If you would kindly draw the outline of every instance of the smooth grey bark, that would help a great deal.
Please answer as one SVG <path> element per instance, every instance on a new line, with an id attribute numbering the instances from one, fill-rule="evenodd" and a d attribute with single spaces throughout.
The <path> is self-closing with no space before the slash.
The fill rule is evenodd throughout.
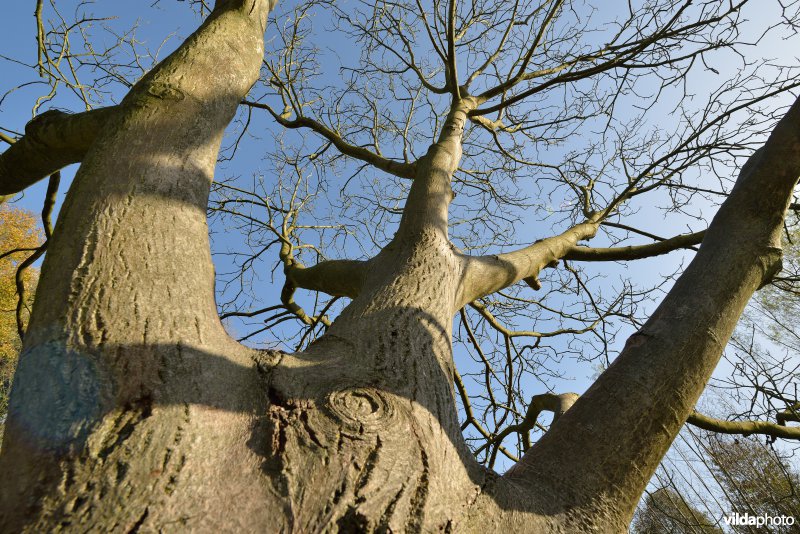
<path id="1" fill-rule="evenodd" d="M 198 31 L 132 89 L 88 149 L 64 206 L 48 254 L 14 386 L 0 463 L 5 479 L 0 488 L 0 531 L 240 531 L 244 532 L 407 531 L 623 532 L 647 480 L 693 407 L 747 298 L 775 268 L 780 222 L 800 170 L 800 104 L 796 104 L 745 172 L 704 238 L 700 253 L 648 324 L 632 338 L 618 360 L 508 475 L 500 476 L 476 464 L 461 436 L 453 397 L 452 318 L 466 302 L 537 273 L 595 233 L 600 220 L 594 217 L 555 237 L 497 258 L 472 258 L 457 252 L 447 237 L 450 180 L 459 163 L 464 122 L 480 102 L 459 90 L 437 141 L 413 167 L 413 182 L 396 236 L 368 262 L 334 262 L 310 268 L 287 267 L 292 283 L 354 298 L 323 337 L 302 353 L 255 352 L 228 339 L 217 317 L 204 208 L 222 133 L 258 74 L 263 52 L 263 32 L 270 0 L 222 1 Z"/>

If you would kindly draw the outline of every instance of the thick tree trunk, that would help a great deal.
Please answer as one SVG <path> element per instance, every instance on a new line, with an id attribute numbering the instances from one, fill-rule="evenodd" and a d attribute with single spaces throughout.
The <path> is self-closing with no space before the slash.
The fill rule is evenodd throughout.
<path id="1" fill-rule="evenodd" d="M 781 207 L 796 179 L 788 165 L 765 202 L 749 211 L 741 207 L 766 178 L 744 179 L 731 209 L 723 210 L 708 235 L 715 237 L 679 289 L 613 366 L 509 475 L 501 477 L 479 466 L 463 443 L 453 398 L 452 317 L 465 302 L 536 273 L 597 230 L 594 218 L 550 240 L 495 258 L 467 258 L 456 251 L 447 238 L 447 211 L 452 195 L 449 183 L 460 158 L 464 121 L 477 101 L 460 93 L 436 143 L 413 167 L 414 180 L 396 237 L 375 258 L 290 273 L 297 283 L 354 297 L 322 339 L 301 353 L 254 352 L 228 339 L 216 314 L 205 214 L 208 191 L 223 130 L 258 74 L 263 52 L 262 37 L 270 0 L 220 0 L 211 16 L 183 46 L 140 82 L 112 114 L 89 149 L 65 203 L 42 273 L 38 295 L 15 382 L 0 462 L 1 531 L 188 531 L 285 532 L 440 531 L 623 532 L 643 486 L 702 389 L 740 308 L 772 265 Z M 714 291 L 699 323 L 673 313 L 679 299 L 720 263 L 730 264 L 726 286 Z M 746 252 L 729 254 L 723 228 L 762 224 L 762 213 L 769 215 Z M 689 345 L 658 345 L 640 339 L 668 332 L 675 325 Z M 658 398 L 652 394 L 658 371 L 668 377 Z M 614 392 L 624 387 L 632 403 Z M 682 369 L 671 375 L 670 364 L 677 361 Z M 735 212 L 753 215 L 737 223 Z"/>
<path id="2" fill-rule="evenodd" d="M 228 339 L 217 317 L 213 296 L 213 269 L 207 244 L 206 203 L 222 132 L 257 76 L 263 53 L 263 34 L 270 1 L 218 1 L 215 12 L 183 46 L 137 84 L 107 122 L 86 155 L 63 208 L 43 269 L 35 308 L 19 364 L 0 464 L 7 482 L 1 485 L 3 531 L 12 531 L 27 523 L 31 530 L 71 529 L 126 530 L 150 521 L 159 525 L 190 523 L 207 528 L 249 524 L 249 517 L 271 517 L 258 454 L 247 446 L 256 416 L 264 413 L 265 397 L 255 376 L 249 352 Z M 243 514 L 227 517 L 234 508 Z"/>
<path id="3" fill-rule="evenodd" d="M 463 112 L 455 120 L 454 133 L 433 146 L 416 179 L 398 235 L 369 265 L 358 295 L 321 340 L 301 354 L 256 353 L 231 342 L 221 329 L 211 297 L 213 280 L 203 216 L 207 188 L 223 122 L 203 128 L 187 147 L 173 124 L 192 92 L 152 75 L 122 104 L 123 113 L 85 160 L 59 221 L 59 232 L 44 269 L 40 294 L 18 373 L 0 468 L 11 482 L 2 484 L 4 529 L 121 531 L 175 529 L 242 531 L 453 531 L 467 524 L 470 507 L 492 476 L 474 461 L 461 438 L 452 390 L 451 326 L 464 261 L 447 240 L 447 207 L 452 196 L 449 181 L 459 157 Z M 148 144 L 156 142 L 177 148 L 165 154 Z M 190 109 L 205 122 L 213 109 Z M 141 136 L 147 130 L 162 132 L 159 136 Z M 153 85 L 161 92 L 152 103 Z"/>

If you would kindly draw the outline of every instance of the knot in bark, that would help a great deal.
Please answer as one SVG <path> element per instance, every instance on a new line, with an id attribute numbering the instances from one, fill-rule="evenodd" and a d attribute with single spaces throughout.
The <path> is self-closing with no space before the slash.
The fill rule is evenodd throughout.
<path id="1" fill-rule="evenodd" d="M 184 93 L 175 85 L 168 82 L 155 81 L 147 89 L 148 94 L 162 100 L 180 101 L 184 99 L 185 97 Z"/>
<path id="2" fill-rule="evenodd" d="M 371 388 L 353 388 L 333 392 L 328 396 L 327 405 L 330 412 L 346 426 L 351 429 L 361 433 L 368 432 L 373 432 L 390 425 L 395 416 L 394 406 L 379 390 Z"/>
<path id="3" fill-rule="evenodd" d="M 56 109 L 50 109 L 36 116 L 25 125 L 25 135 L 30 136 L 35 136 L 39 128 L 46 126 L 48 122 L 59 119 L 70 114 Z"/>

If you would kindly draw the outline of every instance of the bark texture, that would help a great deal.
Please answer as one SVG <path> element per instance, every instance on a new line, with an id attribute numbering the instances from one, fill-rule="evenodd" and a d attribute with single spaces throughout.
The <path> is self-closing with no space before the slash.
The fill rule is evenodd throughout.
<path id="1" fill-rule="evenodd" d="M 309 268 L 287 267 L 290 283 L 354 298 L 322 338 L 302 353 L 255 352 L 229 340 L 217 316 L 204 210 L 222 132 L 258 74 L 263 54 L 263 32 L 270 0 L 221 1 L 201 28 L 136 86 L 108 118 L 88 149 L 64 207 L 42 271 L 39 291 L 14 386 L 0 464 L 1 531 L 482 532 L 623 532 L 648 479 L 696 402 L 749 295 L 776 269 L 779 226 L 798 173 L 800 103 L 795 106 L 748 168 L 706 234 L 698 256 L 647 325 L 631 339 L 618 361 L 567 411 L 575 396 L 541 399 L 537 407 L 563 413 L 550 432 L 510 472 L 502 477 L 478 465 L 463 442 L 453 397 L 452 318 L 465 303 L 522 279 L 534 279 L 541 269 L 570 254 L 618 254 L 576 249 L 577 242 L 595 234 L 601 215 L 593 216 L 558 236 L 498 257 L 471 258 L 458 252 L 447 238 L 450 180 L 459 163 L 464 122 L 480 102 L 459 89 L 436 144 L 406 171 L 414 180 L 396 236 L 377 256 L 366 262 L 334 262 Z M 627 254 L 659 254 L 659 247 Z"/>
<path id="2" fill-rule="evenodd" d="M 255 81 L 263 53 L 263 33 L 270 2 L 220 2 L 203 26 L 176 51 L 136 85 L 100 131 L 87 153 L 63 207 L 43 270 L 38 299 L 20 361 L 0 464 L 11 483 L 2 485 L 3 531 L 14 531 L 25 525 L 34 532 L 61 529 L 118 531 L 154 525 L 191 525 L 208 530 L 250 525 L 248 517 L 270 517 L 262 493 L 270 490 L 260 482 L 259 457 L 247 445 L 254 418 L 265 403 L 247 351 L 227 339 L 216 314 L 213 295 L 213 269 L 207 244 L 205 208 L 221 136 L 243 96 Z M 237 508 L 243 515 L 228 517 Z"/>
<path id="3" fill-rule="evenodd" d="M 46 176 L 52 174 L 68 164 L 80 162 L 94 142 L 98 133 L 110 118 L 114 116 L 117 108 L 111 107 L 71 115 L 57 110 L 51 110 L 40 115 L 26 125 L 24 137 L 18 142 L 14 142 L 9 149 L 0 155 L 0 197 L 9 196 L 19 192 Z"/>

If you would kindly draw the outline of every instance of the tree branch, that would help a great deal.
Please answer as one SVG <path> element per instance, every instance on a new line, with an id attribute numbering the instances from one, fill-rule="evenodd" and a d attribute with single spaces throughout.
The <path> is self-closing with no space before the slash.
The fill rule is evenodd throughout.
<path id="1" fill-rule="evenodd" d="M 706 231 L 695 232 L 695 233 L 679 235 L 656 243 L 641 245 L 606 248 L 597 248 L 581 246 L 573 247 L 563 258 L 568 260 L 583 261 L 618 261 L 642 259 L 665 254 L 681 248 L 686 248 L 701 243 Z"/>
<path id="2" fill-rule="evenodd" d="M 800 415 L 797 410 L 800 410 L 800 403 L 795 403 L 785 409 L 779 412 L 776 417 L 778 424 L 784 426 L 787 421 L 800 422 Z"/>
<path id="3" fill-rule="evenodd" d="M 800 440 L 800 427 L 789 427 L 774 423 L 763 421 L 728 421 L 714 418 L 701 414 L 697 412 L 693 412 L 687 419 L 687 423 L 702 429 L 718 433 L 748 436 L 754 434 L 760 434 L 772 437 L 773 439 L 780 438 Z"/>
<path id="4" fill-rule="evenodd" d="M 25 128 L 25 134 L 0 155 L 0 196 L 14 195 L 71 163 L 80 162 L 93 143 L 97 134 L 117 110 L 117 106 L 113 106 L 81 113 L 71 114 L 53 110 L 45 112 L 28 123 Z"/>
<path id="5" fill-rule="evenodd" d="M 45 235 L 45 240 L 31 255 L 18 265 L 15 275 L 15 281 L 17 296 L 17 303 L 15 316 L 18 334 L 20 340 L 24 340 L 25 327 L 23 313 L 24 310 L 27 306 L 25 292 L 25 287 L 24 272 L 46 252 L 48 243 L 52 236 L 53 230 L 52 215 L 61 178 L 60 172 L 58 170 L 50 177 L 41 215 L 42 219 L 42 224 Z"/>
<path id="6" fill-rule="evenodd" d="M 491 434 L 483 427 L 475 416 L 463 381 L 458 371 L 454 369 L 454 381 L 458 392 L 462 401 L 466 416 L 466 420 L 461 427 L 462 431 L 471 425 L 487 440 L 487 443 L 493 443 Z M 496 446 L 506 457 L 516 462 L 519 459 L 509 451 L 501 443 Z"/>
<path id="7" fill-rule="evenodd" d="M 714 16 L 688 23 L 682 26 L 675 26 L 683 12 L 692 2 L 685 2 L 670 21 L 649 35 L 616 45 L 616 41 L 623 36 L 619 33 L 613 41 L 593 51 L 563 60 L 560 64 L 530 72 L 519 71 L 516 75 L 505 82 L 486 90 L 477 97 L 482 103 L 502 95 L 504 100 L 494 105 L 473 110 L 469 116 L 485 115 L 499 111 L 558 84 L 569 83 L 619 68 L 628 69 L 669 65 L 684 61 L 691 61 L 707 50 L 720 47 L 720 44 L 710 44 L 677 57 L 660 58 L 649 63 L 635 63 L 637 57 L 650 48 L 660 46 L 667 49 L 675 42 L 690 36 L 696 28 L 716 23 L 740 9 L 741 4 L 731 5 L 727 10 Z M 509 97 L 504 96 L 510 89 L 522 82 L 547 76 L 553 76 L 545 81 Z M 558 1 L 549 16 L 554 16 L 561 5 Z M 582 63 L 589 66 L 575 70 L 572 69 Z M 543 24 L 549 24 L 551 18 L 547 18 Z M 522 65 L 526 65 L 530 58 L 526 58 Z"/>
<path id="8" fill-rule="evenodd" d="M 536 73 L 525 73 L 528 67 L 534 54 L 539 47 L 547 30 L 563 4 L 563 0 L 556 0 L 539 27 L 538 31 L 531 45 L 528 49 L 517 70 L 517 73 L 513 76 L 509 75 L 508 79 L 504 82 L 482 93 L 481 97 L 485 99 L 489 99 L 504 93 L 512 88 L 521 81 L 530 78 L 535 77 Z"/>
<path id="9" fill-rule="evenodd" d="M 364 148 L 348 143 L 337 133 L 323 124 L 311 118 L 300 116 L 290 120 L 278 114 L 267 104 L 244 100 L 243 104 L 252 107 L 268 111 L 278 123 L 289 129 L 308 128 L 328 139 L 342 154 L 358 159 L 388 173 L 403 178 L 414 179 L 416 168 L 415 164 L 404 163 L 388 159 Z"/>
<path id="10" fill-rule="evenodd" d="M 514 433 L 527 434 L 536 425 L 538 417 L 542 411 L 549 411 L 554 414 L 551 428 L 556 422 L 575 402 L 580 396 L 575 393 L 566 393 L 562 394 L 547 393 L 533 396 L 523 420 L 518 424 L 508 426 L 486 443 L 482 448 L 494 445 L 491 454 L 489 462 L 490 466 L 494 464 L 499 446 L 502 442 L 509 434 Z M 481 450 L 479 449 L 475 454 Z"/>
<path id="11" fill-rule="evenodd" d="M 456 4 L 456 0 L 450 0 L 448 9 L 447 30 L 447 55 L 448 83 L 455 101 L 459 101 L 461 97 L 458 79 L 457 61 L 455 49 L 455 43 L 456 39 L 455 32 Z"/>
<path id="12" fill-rule="evenodd" d="M 459 308 L 465 304 L 514 284 L 523 279 L 535 289 L 539 289 L 538 274 L 546 266 L 553 266 L 569 252 L 574 249 L 576 242 L 595 236 L 600 221 L 590 220 L 574 226 L 559 235 L 544 239 L 524 248 L 504 254 L 475 257 L 467 257 L 464 278 L 460 291 Z"/>
<path id="13" fill-rule="evenodd" d="M 320 291 L 336 297 L 345 296 L 351 298 L 357 297 L 361 289 L 367 262 L 352 260 L 332 260 L 323 262 L 308 268 L 296 263 L 287 269 L 287 280 L 296 287 L 316 291 Z"/>

